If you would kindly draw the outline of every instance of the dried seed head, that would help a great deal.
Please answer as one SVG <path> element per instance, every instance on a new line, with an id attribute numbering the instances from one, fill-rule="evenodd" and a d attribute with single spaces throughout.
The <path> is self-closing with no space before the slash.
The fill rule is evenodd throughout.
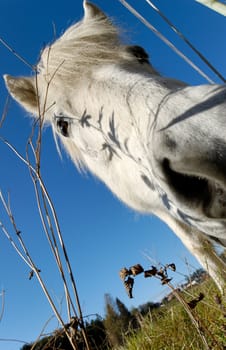
<path id="1" fill-rule="evenodd" d="M 73 330 L 74 333 L 76 333 L 78 329 L 79 323 L 78 319 L 75 317 L 71 317 L 69 326 L 71 331 Z"/>
<path id="2" fill-rule="evenodd" d="M 153 267 L 149 270 L 144 271 L 144 276 L 145 278 L 155 276 L 157 273 L 157 268 L 155 266 L 151 266 Z"/>
<path id="3" fill-rule="evenodd" d="M 202 300 L 203 300 L 205 296 L 201 291 L 198 298 L 200 302 Z"/>
<path id="4" fill-rule="evenodd" d="M 161 281 L 162 285 L 168 284 L 172 279 L 173 278 L 162 278 Z"/>
<path id="5" fill-rule="evenodd" d="M 139 264 L 137 264 L 135 265 L 131 267 L 130 266 L 130 270 L 133 276 L 135 276 L 143 272 L 144 272 L 144 271 L 143 267 Z"/>
<path id="6" fill-rule="evenodd" d="M 202 299 L 206 296 L 202 293 L 200 293 L 198 297 L 194 299 L 187 303 L 188 306 L 192 309 L 194 309 L 201 300 L 204 300 Z"/>
<path id="7" fill-rule="evenodd" d="M 128 269 L 124 267 L 124 268 L 121 269 L 119 273 L 121 279 L 124 281 L 126 277 L 130 275 L 131 273 Z"/>
<path id="8" fill-rule="evenodd" d="M 32 279 L 34 275 L 34 271 L 32 269 L 29 274 L 29 280 L 31 280 Z"/>
<path id="9" fill-rule="evenodd" d="M 168 268 L 175 272 L 176 270 L 176 265 L 173 263 L 169 264 L 168 265 L 167 263 L 166 268 Z"/>
<path id="10" fill-rule="evenodd" d="M 167 273 L 165 268 L 161 268 L 157 271 L 157 275 L 161 277 L 162 279 L 167 278 Z"/>
<path id="11" fill-rule="evenodd" d="M 133 298 L 132 293 L 132 291 L 134 283 L 134 279 L 130 277 L 128 277 L 127 280 L 124 281 L 124 285 L 126 290 L 129 297 L 129 298 Z"/>

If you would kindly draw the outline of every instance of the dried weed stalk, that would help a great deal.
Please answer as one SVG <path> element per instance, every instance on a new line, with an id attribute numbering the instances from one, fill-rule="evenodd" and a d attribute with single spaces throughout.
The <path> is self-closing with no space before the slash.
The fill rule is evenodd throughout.
<path id="1" fill-rule="evenodd" d="M 168 270 L 175 272 L 176 270 L 176 265 L 173 263 L 164 265 L 159 268 L 152 265 L 150 269 L 146 270 L 139 264 L 134 265 L 128 269 L 125 267 L 120 270 L 119 275 L 122 280 L 127 293 L 129 298 L 133 298 L 133 294 L 134 278 L 138 275 L 143 273 L 144 278 L 149 278 L 153 277 L 159 279 L 162 285 L 167 285 L 171 290 L 176 298 L 180 303 L 183 307 L 190 319 L 202 341 L 205 349 L 207 350 L 211 350 L 212 348 L 221 350 L 222 347 L 214 336 L 210 331 L 203 323 L 199 317 L 192 310 L 196 308 L 197 304 L 203 300 L 205 296 L 203 293 L 199 293 L 199 295 L 188 302 L 185 299 L 179 289 L 174 287 L 171 283 L 172 277 L 168 277 Z M 208 334 L 212 340 L 211 347 L 208 345 L 205 334 Z"/>
<path id="2" fill-rule="evenodd" d="M 51 198 L 45 185 L 41 172 L 42 133 L 45 114 L 46 103 L 44 101 L 44 107 L 42 112 L 39 103 L 38 105 L 39 115 L 32 128 L 31 134 L 27 142 L 25 156 L 21 155 L 12 144 L 2 137 L 0 139 L 28 168 L 33 185 L 36 198 L 36 202 L 44 232 L 46 236 L 58 269 L 64 288 L 67 305 L 68 319 L 67 323 L 64 322 L 41 276 L 41 272 L 33 260 L 31 255 L 24 242 L 22 232 L 18 229 L 15 218 L 10 207 L 10 200 L 6 201 L 0 190 L 0 199 L 9 218 L 13 229 L 16 235 L 17 240 L 10 234 L 2 222 L 0 220 L 0 227 L 2 231 L 8 239 L 18 255 L 30 268 L 29 280 L 35 275 L 51 307 L 63 330 L 67 336 L 73 349 L 77 350 L 76 339 L 76 332 L 80 330 L 87 350 L 90 350 L 89 342 L 86 331 L 76 285 L 70 261 L 59 224 L 58 216 Z M 0 42 L 14 55 L 33 70 L 36 76 L 36 91 L 38 97 L 38 90 L 37 69 L 22 57 L 4 40 L 0 37 Z M 6 102 L 0 123 L 0 128 L 5 119 L 8 110 L 9 98 Z M 51 77 L 47 86 L 45 96 L 45 101 L 47 101 L 49 87 L 59 67 Z M 63 257 L 66 264 L 66 272 L 62 261 L 61 254 L 63 252 Z M 70 290 L 67 280 L 69 278 L 72 289 L 72 294 Z"/>
<path id="3" fill-rule="evenodd" d="M 0 315 L 0 323 L 2 319 L 4 314 L 5 304 L 5 292 L 3 289 L 2 292 L 0 294 L 1 299 L 2 299 Z"/>

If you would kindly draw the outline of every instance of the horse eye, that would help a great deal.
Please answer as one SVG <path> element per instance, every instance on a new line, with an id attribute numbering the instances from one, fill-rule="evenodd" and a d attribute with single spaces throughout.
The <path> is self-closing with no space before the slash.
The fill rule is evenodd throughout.
<path id="1" fill-rule="evenodd" d="M 57 121 L 57 128 L 58 132 L 62 134 L 65 137 L 69 137 L 69 125 L 68 121 L 59 118 Z"/>

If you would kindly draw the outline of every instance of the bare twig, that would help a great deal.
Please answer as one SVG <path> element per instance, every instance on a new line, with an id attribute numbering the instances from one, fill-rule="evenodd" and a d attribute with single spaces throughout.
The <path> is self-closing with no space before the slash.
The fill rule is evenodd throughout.
<path id="1" fill-rule="evenodd" d="M 40 172 L 38 174 L 36 169 L 31 165 L 29 160 L 25 159 L 8 141 L 0 137 L 0 138 L 16 155 L 28 168 L 34 177 L 35 178 L 35 182 L 38 181 L 42 192 L 50 208 L 60 243 L 65 257 L 66 263 L 71 281 L 78 308 L 79 322 L 87 348 L 90 349 L 83 320 L 82 312 L 81 308 L 78 294 L 70 262 L 66 249 L 63 238 L 60 228 L 56 212 L 53 204 L 47 190 L 41 177 L 40 176 Z M 50 304 L 54 310 L 52 303 L 50 303 Z M 35 273 L 36 273 L 35 269 L 33 268 Z M 61 268 L 60 266 L 60 271 L 62 271 Z M 29 252 L 26 252 L 26 256 L 27 254 Z M 47 297 L 48 301 L 50 299 Z M 58 321 L 62 324 L 60 320 Z M 39 281 L 41 285 L 41 281 Z"/>
<path id="2" fill-rule="evenodd" d="M 65 328 L 65 324 L 52 299 L 40 274 L 40 271 L 36 266 L 28 250 L 27 249 L 25 244 L 20 230 L 18 230 L 15 220 L 10 208 L 6 203 L 3 197 L 0 198 L 3 199 L 4 206 L 9 218 L 17 236 L 21 246 L 25 254 L 30 266 L 32 270 L 35 274 L 44 293 L 48 301 L 58 320 L 65 332 L 71 344 L 73 349 L 77 350 L 77 347 L 74 343 L 66 327 Z"/>
<path id="3" fill-rule="evenodd" d="M 206 350 L 211 350 L 211 349 L 208 344 L 204 332 L 203 334 L 203 330 L 199 323 L 199 322 L 188 305 L 186 301 L 179 292 L 175 289 L 171 283 L 167 283 L 168 287 L 170 288 L 177 299 L 181 304 L 184 308 L 194 326 L 197 331 L 199 335 L 202 340 L 204 346 Z"/>
<path id="4" fill-rule="evenodd" d="M 8 110 L 10 98 L 9 94 L 6 99 L 3 111 L 2 116 L 0 120 L 0 128 L 1 128 L 5 120 Z"/>
<path id="5" fill-rule="evenodd" d="M 32 269 L 32 265 L 29 262 L 23 255 L 18 247 L 14 241 L 11 236 L 6 229 L 2 222 L 0 220 L 0 227 L 2 231 L 8 239 L 13 247 L 17 253 L 22 259 L 29 267 L 31 269 Z"/>
<path id="6" fill-rule="evenodd" d="M 1 37 L 0 38 L 0 43 L 4 46 L 15 56 L 22 62 L 27 66 L 33 70 L 36 68 L 32 65 L 24 58 L 13 48 Z"/>
<path id="7" fill-rule="evenodd" d="M 31 68 L 35 72 L 36 88 L 37 106 L 38 118 L 33 125 L 30 137 L 28 140 L 26 148 L 26 157 L 20 154 L 14 146 L 2 137 L 0 139 L 28 168 L 36 196 L 36 200 L 43 228 L 47 238 L 62 280 L 64 287 L 67 304 L 69 323 L 73 319 L 77 320 L 79 326 L 87 349 L 90 349 L 89 343 L 85 327 L 77 289 L 70 262 L 64 242 L 55 208 L 47 190 L 41 175 L 41 159 L 42 137 L 42 130 L 46 111 L 54 105 L 47 106 L 47 100 L 50 86 L 54 78 L 64 61 L 57 68 L 50 77 L 46 85 L 46 90 L 44 93 L 44 102 L 39 100 L 38 74 L 36 66 L 31 65 L 4 40 L 0 37 L 0 42 L 12 53 L 25 64 Z M 7 214 L 10 220 L 20 245 L 20 249 L 16 244 L 0 221 L 1 228 L 21 258 L 27 263 L 31 270 L 31 275 L 35 274 L 59 322 L 72 345 L 73 349 L 77 349 L 77 345 L 74 341 L 73 336 L 69 331 L 62 319 L 52 299 L 40 274 L 40 270 L 36 266 L 26 246 L 21 233 L 18 229 L 10 207 L 10 201 L 8 205 L 1 194 L 1 199 Z M 62 249 L 71 284 L 78 311 L 78 316 L 70 293 L 63 265 L 61 260 L 59 248 Z M 5 118 L 7 109 L 7 103 L 0 123 L 2 124 Z M 51 45 L 48 49 L 48 54 L 47 61 L 49 60 L 51 49 Z M 29 149 L 32 150 L 33 157 L 29 157 Z M 38 133 L 34 132 L 37 127 Z M 74 316 L 72 316 L 71 308 Z"/>
<path id="8" fill-rule="evenodd" d="M 119 0 L 122 4 L 124 6 L 136 17 L 161 40 L 169 47 L 180 57 L 187 63 L 205 79 L 211 84 L 215 83 L 214 82 L 213 80 L 209 78 L 207 74 L 204 72 L 194 63 L 185 55 L 178 49 L 177 49 L 175 45 L 171 42 L 162 34 L 147 20 L 137 11 L 135 10 L 133 6 L 129 4 L 126 0 Z"/>
<path id="9" fill-rule="evenodd" d="M 197 55 L 213 72 L 225 83 L 226 83 L 226 79 L 225 78 L 211 63 L 204 55 L 200 52 L 182 32 L 177 28 L 176 27 L 164 14 L 152 1 L 148 0 L 145 1 L 162 17 L 162 18 L 178 36 L 194 51 Z"/>
<path id="10" fill-rule="evenodd" d="M 39 335 L 36 340 L 33 344 L 30 350 L 33 350 L 36 346 L 39 341 L 43 335 L 44 331 L 50 322 L 53 318 L 55 316 L 51 316 L 45 323 Z"/>
<path id="11" fill-rule="evenodd" d="M 0 295 L 1 299 L 2 297 L 2 303 L 0 315 L 0 323 L 2 319 L 4 314 L 5 300 L 5 290 L 2 290 L 1 294 Z"/>
<path id="12" fill-rule="evenodd" d="M 10 338 L 0 338 L 0 342 L 17 342 L 18 343 L 27 344 L 27 342 L 22 340 Z"/>
<path id="13" fill-rule="evenodd" d="M 204 294 L 200 293 L 199 297 L 196 298 L 189 302 L 186 301 L 183 296 L 170 282 L 172 278 L 168 278 L 168 269 L 169 269 L 175 272 L 176 271 L 176 267 L 174 263 L 163 265 L 159 268 L 152 266 L 151 269 L 145 271 L 141 265 L 137 264 L 133 266 L 128 269 L 125 267 L 120 270 L 120 277 L 123 281 L 125 287 L 130 298 L 132 297 L 132 293 L 134 282 L 134 277 L 139 274 L 144 273 L 144 278 L 150 277 L 154 277 L 160 280 L 163 285 L 167 285 L 171 290 L 174 295 L 183 307 L 190 319 L 203 343 L 204 348 L 207 350 L 211 350 L 213 345 L 215 350 L 221 350 L 221 346 L 218 341 L 207 327 L 205 327 L 203 323 L 197 315 L 193 311 L 197 304 L 204 298 Z M 211 348 L 208 344 L 205 333 L 209 335 L 212 340 Z"/>
<path id="14" fill-rule="evenodd" d="M 45 196 L 44 195 L 42 189 L 41 191 L 41 195 L 40 193 L 37 180 L 31 172 L 31 176 L 33 183 L 36 196 L 36 199 L 40 217 L 44 231 L 48 240 L 49 244 L 54 256 L 62 279 L 64 284 L 65 293 L 66 297 L 68 313 L 68 320 L 70 320 L 72 316 L 70 310 L 70 305 L 71 305 L 73 309 L 74 315 L 76 315 L 76 311 L 70 296 L 69 290 L 67 284 L 66 279 L 59 252 L 58 246 L 55 235 L 50 216 L 49 215 L 48 209 Z M 42 209 L 42 208 L 42 203 L 44 207 L 44 209 Z M 47 224 L 46 222 L 45 218 L 46 220 L 47 218 Z M 50 234 L 49 232 L 50 229 Z"/>

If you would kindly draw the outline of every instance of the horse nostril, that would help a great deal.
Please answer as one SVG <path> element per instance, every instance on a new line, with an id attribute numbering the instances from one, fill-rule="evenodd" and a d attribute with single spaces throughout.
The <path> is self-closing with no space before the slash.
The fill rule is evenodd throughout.
<path id="1" fill-rule="evenodd" d="M 209 193 L 208 180 L 197 175 L 193 175 L 189 173 L 188 174 L 176 171 L 172 168 L 169 160 L 165 157 L 162 164 L 164 173 L 166 177 L 168 182 L 173 190 L 180 196 L 191 202 L 196 200 L 200 200 L 204 198 L 206 201 L 209 197 Z"/>
<path id="2" fill-rule="evenodd" d="M 69 135 L 68 128 L 69 130 L 69 125 L 68 121 L 60 119 L 57 122 L 57 126 L 58 132 L 60 132 L 64 137 L 68 137 Z"/>

